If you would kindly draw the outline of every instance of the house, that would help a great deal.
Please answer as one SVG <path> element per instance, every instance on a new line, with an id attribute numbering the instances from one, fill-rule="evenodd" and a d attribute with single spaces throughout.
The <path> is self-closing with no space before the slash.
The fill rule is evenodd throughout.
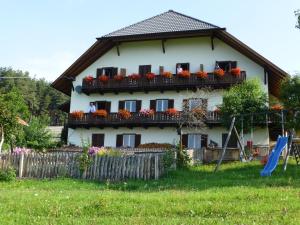
<path id="1" fill-rule="evenodd" d="M 68 143 L 80 146 L 83 140 L 90 140 L 93 146 L 107 146 L 118 147 L 123 146 L 136 147 L 141 144 L 152 143 L 178 143 L 179 139 L 178 130 L 178 117 L 183 109 L 183 103 L 188 101 L 192 110 L 194 105 L 199 106 L 206 111 L 205 123 L 206 128 L 201 129 L 183 128 L 183 144 L 191 148 L 200 148 L 212 143 L 222 146 L 227 134 L 227 130 L 221 126 L 217 110 L 217 106 L 222 103 L 222 96 L 226 88 L 239 83 L 246 79 L 257 78 L 261 81 L 262 88 L 269 95 L 278 96 L 278 88 L 281 80 L 286 76 L 285 72 L 230 34 L 223 28 L 171 10 L 105 35 L 101 37 L 60 76 L 53 82 L 52 86 L 71 97 L 70 108 Z M 269 137 L 267 128 L 256 128 L 253 137 L 253 144 L 268 145 Z M 209 87 L 211 91 L 205 96 L 193 96 L 194 91 Z M 91 102 L 97 108 L 98 116 L 87 111 Z M 217 68 L 221 68 L 225 73 L 220 79 L 216 74 L 212 73 Z M 242 71 L 235 76 L 231 74 L 232 69 L 239 67 Z M 246 134 L 246 140 L 250 138 L 250 134 Z M 230 145 L 236 145 L 236 141 L 232 141 Z M 174 109 L 180 111 L 174 113 Z M 202 73 L 205 70 L 208 74 Z"/>

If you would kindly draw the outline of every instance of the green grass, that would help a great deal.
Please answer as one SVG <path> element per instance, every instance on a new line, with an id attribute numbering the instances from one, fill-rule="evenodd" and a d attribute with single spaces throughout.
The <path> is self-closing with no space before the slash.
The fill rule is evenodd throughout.
<path id="1" fill-rule="evenodd" d="M 300 168 L 293 161 L 289 164 L 286 172 L 282 172 L 282 165 L 279 166 L 271 177 L 261 178 L 258 173 L 263 167 L 256 162 L 243 164 L 239 163 L 222 164 L 221 169 L 217 174 L 212 172 L 215 165 L 193 167 L 188 170 L 174 171 L 157 181 L 131 181 L 116 183 L 105 182 L 101 183 L 67 179 L 45 180 L 21 180 L 9 183 L 0 183 L 0 224 L 126 224 L 300 224 Z"/>

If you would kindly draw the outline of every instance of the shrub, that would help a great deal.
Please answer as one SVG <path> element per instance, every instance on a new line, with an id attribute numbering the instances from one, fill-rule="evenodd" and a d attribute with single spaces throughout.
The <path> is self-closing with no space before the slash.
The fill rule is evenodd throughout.
<path id="1" fill-rule="evenodd" d="M 118 116 L 122 119 L 129 119 L 131 117 L 131 113 L 127 110 L 125 109 L 121 109 L 120 111 L 119 109 Z"/>
<path id="2" fill-rule="evenodd" d="M 7 182 L 12 181 L 16 179 L 16 170 L 14 168 L 10 167 L 8 167 L 8 168 L 0 170 L 0 181 L 5 181 Z"/>
<path id="3" fill-rule="evenodd" d="M 13 149 L 13 153 L 18 154 L 27 154 L 31 152 L 31 149 L 30 149 L 23 147 L 16 147 Z"/>
<path id="4" fill-rule="evenodd" d="M 114 76 L 114 80 L 119 81 L 123 80 L 124 76 L 120 74 L 118 74 Z"/>
<path id="5" fill-rule="evenodd" d="M 87 76 L 83 79 L 87 82 L 92 82 L 94 78 L 92 77 L 94 76 L 89 75 Z"/>
<path id="6" fill-rule="evenodd" d="M 156 75 L 153 73 L 147 73 L 146 76 L 147 80 L 153 80 L 154 79 Z"/>
<path id="7" fill-rule="evenodd" d="M 169 168 L 170 170 L 172 166 L 175 162 L 175 153 L 174 149 L 170 148 L 169 147 L 163 156 L 163 163 L 164 167 L 168 172 Z"/>
<path id="8" fill-rule="evenodd" d="M 272 110 L 276 110 L 279 111 L 283 109 L 283 106 L 279 104 L 276 104 L 271 107 Z"/>
<path id="9" fill-rule="evenodd" d="M 238 77 L 239 76 L 240 76 L 241 71 L 239 67 L 235 67 L 237 68 L 232 68 L 230 71 L 231 74 Z"/>
<path id="10" fill-rule="evenodd" d="M 162 76 L 166 78 L 171 78 L 172 77 L 172 73 L 168 71 L 164 72 L 163 72 Z"/>
<path id="11" fill-rule="evenodd" d="M 141 78 L 142 77 L 138 74 L 132 73 L 134 74 L 132 74 L 128 76 L 129 78 L 129 79 L 133 80 L 137 80 Z"/>
<path id="12" fill-rule="evenodd" d="M 144 117 L 149 117 L 153 116 L 155 112 L 153 111 L 155 110 L 149 109 L 144 109 L 140 110 L 140 115 Z"/>
<path id="13" fill-rule="evenodd" d="M 82 119 L 84 115 L 84 112 L 82 111 L 74 111 L 70 113 L 70 116 L 74 119 Z"/>
<path id="14" fill-rule="evenodd" d="M 184 70 L 178 74 L 179 77 L 187 79 L 191 77 L 189 76 L 191 75 L 189 71 L 188 70 Z"/>
<path id="15" fill-rule="evenodd" d="M 178 114 L 178 111 L 174 108 L 170 108 L 165 111 L 165 112 L 167 115 L 174 116 Z"/>
<path id="16" fill-rule="evenodd" d="M 180 145 L 179 143 L 176 147 L 177 153 L 177 157 L 176 164 L 178 168 L 187 168 L 191 160 L 186 150 L 184 149 L 181 150 Z"/>
<path id="17" fill-rule="evenodd" d="M 100 75 L 98 79 L 103 83 L 107 83 L 109 79 L 109 77 L 105 75 L 101 75 L 101 77 Z"/>

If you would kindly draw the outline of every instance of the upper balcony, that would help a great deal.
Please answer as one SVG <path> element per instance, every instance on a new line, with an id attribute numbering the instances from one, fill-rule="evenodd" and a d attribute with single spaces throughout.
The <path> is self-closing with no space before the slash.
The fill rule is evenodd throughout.
<path id="1" fill-rule="evenodd" d="M 86 128 L 97 127 L 101 128 L 108 127 L 115 127 L 113 128 L 122 127 L 161 127 L 159 128 L 166 127 L 177 127 L 181 121 L 187 121 L 183 119 L 182 112 L 178 111 L 175 115 L 169 115 L 164 112 L 156 112 L 150 116 L 144 116 L 140 113 L 131 113 L 131 116 L 128 118 L 121 118 L 118 113 L 108 113 L 105 118 L 93 116 L 93 114 L 87 113 L 83 114 L 83 116 L 79 118 L 73 118 L 69 115 L 68 122 L 68 127 L 73 128 Z M 220 116 L 218 112 L 214 111 L 208 111 L 206 116 L 203 120 L 207 125 L 211 126 L 215 124 L 216 125 L 220 124 Z"/>
<path id="2" fill-rule="evenodd" d="M 235 84 L 239 84 L 246 79 L 246 72 L 242 70 L 239 76 L 232 75 L 229 73 L 225 73 L 224 77 L 219 77 L 212 73 L 208 73 L 207 79 L 198 78 L 196 74 L 191 74 L 189 78 L 183 78 L 176 75 L 171 76 L 171 78 L 167 78 L 161 75 L 156 75 L 153 79 L 149 80 L 144 76 L 137 79 L 132 79 L 128 77 L 125 77 L 121 80 L 108 79 L 107 81 L 103 82 L 96 78 L 90 81 L 83 79 L 82 86 L 82 92 L 88 95 L 94 93 L 100 93 L 100 94 L 112 92 L 112 93 L 127 92 L 131 93 L 133 92 L 142 91 L 147 93 L 149 91 L 161 91 L 174 90 L 178 91 L 183 90 L 190 89 L 194 90 L 198 88 L 203 88 L 205 87 L 215 89 L 220 89 L 227 88 Z"/>

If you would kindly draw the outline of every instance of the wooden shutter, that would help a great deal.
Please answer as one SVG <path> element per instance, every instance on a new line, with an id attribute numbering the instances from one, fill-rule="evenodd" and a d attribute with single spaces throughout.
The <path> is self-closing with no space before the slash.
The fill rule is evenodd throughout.
<path id="1" fill-rule="evenodd" d="M 125 68 L 121 68 L 120 70 L 120 74 L 123 76 L 126 76 L 126 69 Z"/>
<path id="2" fill-rule="evenodd" d="M 201 137 L 201 147 L 205 147 L 206 149 L 207 145 L 208 135 L 204 134 L 202 134 Z"/>
<path id="3" fill-rule="evenodd" d="M 125 101 L 119 101 L 119 110 L 124 109 L 125 105 Z"/>
<path id="4" fill-rule="evenodd" d="M 164 71 L 164 66 L 159 66 L 159 75 L 163 75 Z"/>
<path id="5" fill-rule="evenodd" d="M 121 135 L 117 135 L 116 138 L 116 147 L 122 147 L 123 143 L 123 135 L 119 134 Z"/>
<path id="6" fill-rule="evenodd" d="M 187 148 L 188 146 L 188 134 L 183 134 L 182 137 L 182 142 L 183 148 Z"/>
<path id="7" fill-rule="evenodd" d="M 156 100 L 150 100 L 150 109 L 154 110 L 155 112 L 156 110 Z"/>
<path id="8" fill-rule="evenodd" d="M 135 134 L 135 147 L 137 148 L 141 143 L 141 135 L 139 134 Z"/>
<path id="9" fill-rule="evenodd" d="M 99 147 L 105 146 L 104 145 L 104 134 L 92 134 L 92 146 Z"/>
<path id="10" fill-rule="evenodd" d="M 118 67 L 113 67 L 112 72 L 112 77 L 118 74 Z"/>
<path id="11" fill-rule="evenodd" d="M 169 99 L 168 102 L 168 108 L 174 108 L 174 99 Z"/>
<path id="12" fill-rule="evenodd" d="M 136 103 L 136 112 L 139 112 L 141 110 L 141 106 L 142 102 L 141 100 L 137 100 Z"/>
<path id="13" fill-rule="evenodd" d="M 111 111 L 111 102 L 107 102 L 109 101 L 105 102 L 105 109 L 107 112 L 108 113 L 112 112 Z"/>
<path id="14" fill-rule="evenodd" d="M 98 67 L 97 72 L 96 74 L 97 78 L 103 74 L 103 68 L 99 68 Z"/>

